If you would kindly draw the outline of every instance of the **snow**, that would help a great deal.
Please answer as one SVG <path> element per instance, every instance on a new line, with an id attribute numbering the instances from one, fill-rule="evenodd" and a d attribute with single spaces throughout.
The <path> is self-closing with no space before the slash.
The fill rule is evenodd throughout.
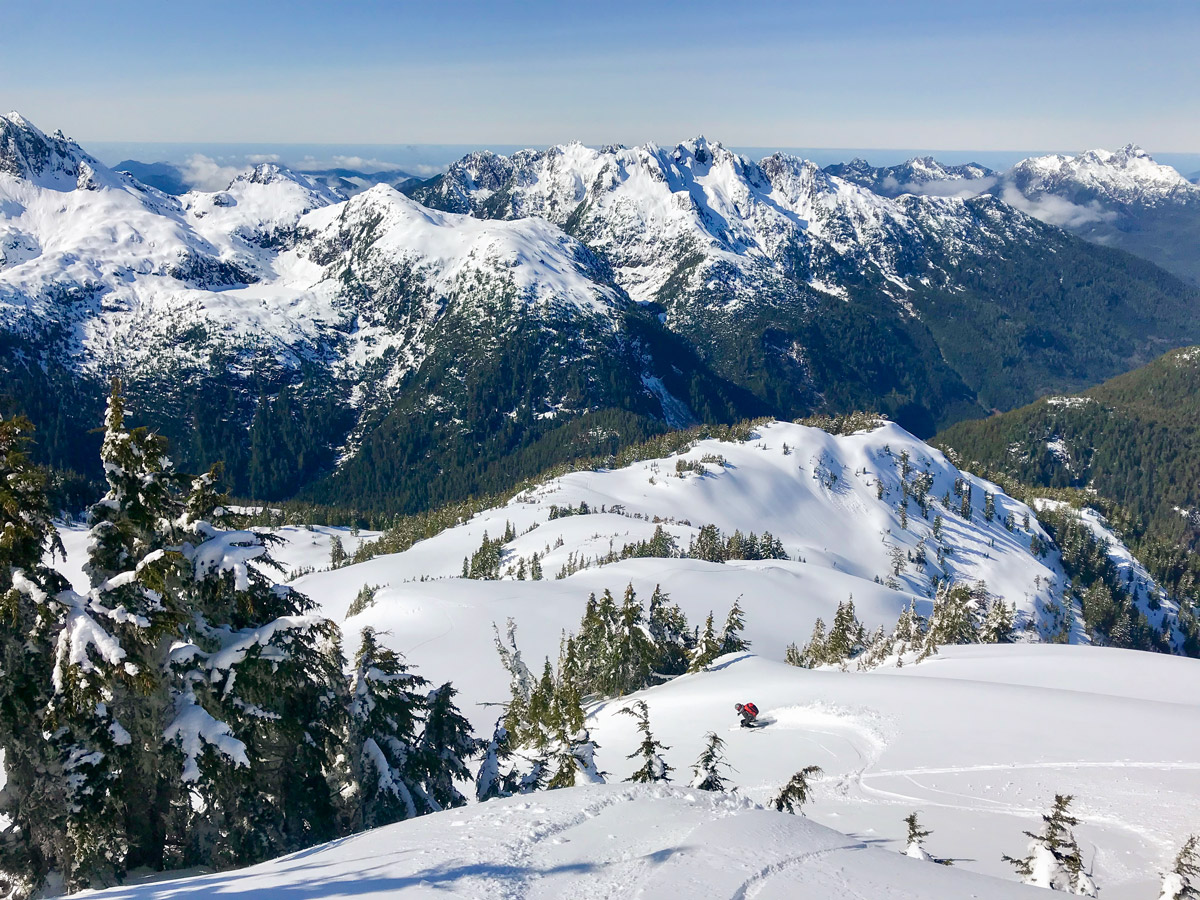
<path id="1" fill-rule="evenodd" d="M 609 785 L 572 788 L 449 811 L 383 828 L 237 872 L 92 892 L 86 896 L 108 900 L 155 900 L 232 893 L 247 900 L 353 895 L 368 900 L 397 897 L 532 900 L 632 896 L 669 900 L 756 898 L 765 900 L 848 900 L 861 897 L 894 898 L 976 897 L 980 900 L 1004 900 L 1037 896 L 1019 885 L 910 859 L 872 846 L 867 839 L 848 837 L 800 817 L 761 809 L 743 798 L 664 786 Z"/>
<path id="2" fill-rule="evenodd" d="M 404 346 L 410 365 L 419 355 L 419 334 L 395 334 L 360 296 L 340 285 L 343 257 L 333 254 L 329 265 L 313 262 L 314 247 L 339 238 L 339 227 L 384 226 L 368 261 L 379 272 L 408 267 L 425 283 L 426 317 L 437 318 L 451 298 L 502 293 L 558 310 L 611 317 L 625 298 L 606 281 L 602 265 L 580 244 L 542 220 L 495 224 L 426 210 L 384 184 L 346 201 L 315 180 L 268 163 L 235 177 L 224 190 L 171 197 L 106 168 L 70 140 L 47 137 L 19 116 L 0 117 L 0 324 L 32 333 L 59 324 L 73 337 L 66 351 L 76 366 L 94 371 L 116 365 L 152 367 L 164 353 L 197 366 L 205 365 L 214 341 L 241 353 L 261 353 L 290 368 L 314 358 L 340 360 L 353 371 L 397 347 Z M 46 163 L 28 160 L 46 154 Z"/>
<path id="3" fill-rule="evenodd" d="M 1096 539 L 1107 544 L 1109 557 L 1115 566 L 1121 582 L 1132 587 L 1136 606 L 1155 628 L 1164 629 L 1176 621 L 1179 611 L 1178 604 L 1169 597 L 1145 568 L 1115 534 L 1102 514 L 1091 508 L 1076 509 L 1072 513 L 1084 524 Z M 1061 511 L 1070 508 L 1064 502 L 1040 498 L 1035 501 L 1035 507 L 1040 510 L 1053 509 Z M 1181 640 L 1182 635 L 1176 630 L 1174 637 Z"/>
<path id="4" fill-rule="evenodd" d="M 303 892 L 470 896 L 737 896 L 888 897 L 1028 896 L 1000 855 L 1020 855 L 1057 792 L 1075 794 L 1076 835 L 1104 897 L 1127 900 L 1151 894 L 1200 808 L 1200 699 L 1194 690 L 1200 661 L 1090 646 L 1077 621 L 1067 646 L 1040 642 L 1037 625 L 1066 580 L 1055 552 L 1039 560 L 1027 552 L 1031 533 L 1045 537 L 1032 510 L 1029 534 L 1019 525 L 1027 508 L 892 424 L 843 437 L 795 424 L 769 423 L 744 443 L 705 441 L 674 457 L 557 477 L 399 554 L 303 576 L 293 583 L 341 626 L 350 652 L 366 625 L 434 684 L 452 680 L 477 734 L 489 736 L 510 683 L 495 650 L 492 624 L 515 618 L 517 643 L 528 665 L 557 655 L 562 631 L 576 629 L 589 593 L 633 585 L 644 601 L 658 584 L 695 624 L 713 609 L 719 621 L 740 594 L 752 653 L 719 658 L 708 670 L 589 708 L 587 727 L 609 784 L 528 796 L 442 813 L 245 870 L 193 881 L 123 888 L 107 896 L 165 897 L 227 890 L 270 897 Z M 805 641 L 817 616 L 826 618 L 851 594 L 865 626 L 891 625 L 912 597 L 928 613 L 928 575 L 935 570 L 966 582 L 982 580 L 1036 626 L 1017 644 L 942 648 L 929 660 L 867 672 L 799 669 L 781 663 L 787 643 Z M 770 530 L 792 559 L 714 563 L 691 559 L 629 559 L 554 578 L 571 554 L 592 558 L 651 536 L 659 523 L 683 546 L 710 521 L 726 533 Z M 617 783 L 635 770 L 636 722 L 619 710 L 638 698 L 648 703 L 650 727 L 679 783 L 687 783 L 709 730 L 723 737 L 736 795 L 713 797 L 672 787 L 634 788 Z M 544 581 L 474 581 L 458 578 L 463 560 L 508 523 L 518 535 L 506 548 L 504 567 L 543 551 Z M 916 472 L 929 471 L 938 498 L 960 477 L 973 488 L 970 522 L 934 501 L 928 521 L 911 501 L 907 531 L 897 516 L 902 451 Z M 290 568 L 328 566 L 330 538 L 345 531 L 288 527 L 276 555 Z M 799 768 L 820 765 L 809 822 L 760 809 Z M 890 546 L 911 549 L 926 538 L 931 564 L 923 576 L 908 566 L 896 591 L 874 581 L 888 570 Z M 953 869 L 906 858 L 905 816 L 916 809 L 929 829 L 928 853 L 957 861 Z M 214 666 L 271 637 L 230 632 Z M 740 730 L 733 704 L 756 702 L 767 727 Z M 941 512 L 948 556 L 943 573 L 933 559 L 932 517 Z M 380 586 L 373 606 L 347 620 L 348 606 L 363 585 Z M 550 506 L 577 506 L 608 511 L 549 519 Z M 65 530 L 69 570 L 82 548 L 82 533 Z M 997 515 L 989 524 L 982 515 L 984 493 L 994 491 Z M 676 472 L 677 460 L 700 464 L 706 472 Z M 1012 534 L 1002 524 L 1010 512 L 1018 524 Z"/>

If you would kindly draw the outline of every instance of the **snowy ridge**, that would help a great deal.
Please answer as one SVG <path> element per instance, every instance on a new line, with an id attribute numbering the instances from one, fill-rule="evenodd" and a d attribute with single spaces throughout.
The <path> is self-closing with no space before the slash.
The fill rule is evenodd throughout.
<path id="1" fill-rule="evenodd" d="M 348 364 L 350 373 L 396 346 L 406 347 L 410 366 L 421 357 L 411 328 L 378 327 L 378 319 L 396 320 L 393 311 L 363 308 L 360 298 L 338 286 L 347 255 L 366 258 L 382 277 L 404 270 L 419 275 L 421 299 L 435 315 L 458 298 L 506 295 L 547 308 L 607 316 L 624 301 L 603 267 L 583 246 L 544 222 L 489 223 L 422 209 L 387 185 L 379 185 L 349 202 L 316 180 L 273 164 L 263 164 L 235 178 L 224 190 L 172 197 L 111 171 L 61 136 L 49 138 L 15 113 L 0 120 L 0 323 L 20 333 L 67 340 L 66 352 L 80 369 L 96 371 L 119 363 L 137 370 L 173 359 L 201 367 L 215 344 L 289 368 L 313 361 Z M 365 231 L 371 235 L 369 246 L 353 246 Z"/>
<path id="2" fill-rule="evenodd" d="M 618 283 L 636 300 L 670 303 L 679 291 L 705 305 L 740 304 L 768 289 L 783 297 L 798 299 L 794 280 L 798 268 L 812 273 L 805 281 L 814 289 L 839 294 L 867 266 L 889 279 L 930 276 L 931 262 L 914 268 L 901 260 L 922 255 L 921 246 L 935 234 L 923 225 L 929 218 L 945 223 L 944 230 L 986 253 L 989 239 L 971 234 L 979 225 L 960 201 L 937 202 L 922 197 L 905 206 L 790 155 L 776 154 L 757 163 L 701 136 L 668 149 L 652 144 L 591 150 L 575 143 L 506 157 L 475 153 L 452 165 L 445 175 L 413 193 L 422 202 L 487 218 L 543 217 L 567 228 L 612 261 Z"/>
<path id="3" fill-rule="evenodd" d="M 1028 158 L 1014 165 L 1009 177 L 1026 196 L 1033 197 L 1047 193 L 1076 195 L 1067 199 L 1077 199 L 1082 195 L 1100 202 L 1151 205 L 1167 199 L 1192 201 L 1200 199 L 1200 191 L 1172 167 L 1158 163 L 1140 147 L 1130 143 L 1116 152 L 1100 149 L 1090 150 L 1077 156 L 1055 155 Z"/>

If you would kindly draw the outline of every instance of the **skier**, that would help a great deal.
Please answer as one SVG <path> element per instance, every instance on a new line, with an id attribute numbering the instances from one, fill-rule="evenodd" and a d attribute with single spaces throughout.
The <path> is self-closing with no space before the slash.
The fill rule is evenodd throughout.
<path id="1" fill-rule="evenodd" d="M 735 709 L 741 717 L 740 727 L 755 727 L 756 720 L 759 712 L 756 706 L 751 702 L 743 704 L 739 703 L 735 704 Z"/>

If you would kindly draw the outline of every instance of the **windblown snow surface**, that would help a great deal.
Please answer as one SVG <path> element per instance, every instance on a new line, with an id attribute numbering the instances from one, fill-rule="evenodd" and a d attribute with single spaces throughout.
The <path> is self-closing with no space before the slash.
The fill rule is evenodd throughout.
<path id="1" fill-rule="evenodd" d="M 509 686 L 493 648 L 492 624 L 516 618 L 518 643 L 530 667 L 557 656 L 562 631 L 576 629 L 589 593 L 633 585 L 644 600 L 658 583 L 696 625 L 712 610 L 719 622 L 740 595 L 752 649 L 640 693 L 677 784 L 687 784 L 708 730 L 725 738 L 736 796 L 715 797 L 674 787 L 646 789 L 617 784 L 636 768 L 634 721 L 617 713 L 631 697 L 591 706 L 588 723 L 610 784 L 521 797 L 429 816 L 239 872 L 107 892 L 110 897 L 168 897 L 230 893 L 267 898 L 386 894 L 477 897 L 1028 897 L 1000 854 L 1021 855 L 1057 792 L 1074 794 L 1080 846 L 1105 898 L 1155 897 L 1159 877 L 1187 833 L 1200 829 L 1200 701 L 1196 660 L 1088 646 L 1083 628 L 1073 625 L 1069 645 L 1050 644 L 1042 634 L 1065 579 L 1055 551 L 1040 560 L 1027 552 L 1032 533 L 1045 537 L 1033 512 L 892 424 L 842 438 L 801 426 L 774 422 L 744 443 L 705 441 L 678 457 L 556 478 L 403 552 L 293 581 L 343 627 L 348 651 L 368 624 L 434 683 L 454 680 L 462 707 L 481 734 L 490 734 Z M 829 622 L 837 604 L 851 595 L 865 626 L 891 625 L 912 596 L 928 614 L 929 576 L 977 582 L 1016 605 L 1025 629 L 1018 644 L 944 648 L 932 659 L 865 672 L 797 669 L 781 662 L 787 643 L 805 643 L 817 615 Z M 571 556 L 591 559 L 653 534 L 656 515 L 684 548 L 702 524 L 776 535 L 792 559 L 711 563 L 693 559 L 630 559 L 555 577 Z M 941 497 L 959 476 L 973 487 L 971 521 L 934 503 L 927 521 L 910 502 L 908 530 L 899 526 L 900 453 L 935 480 L 930 496 Z M 511 522 L 518 537 L 505 548 L 504 566 L 545 551 L 543 581 L 461 579 L 463 559 Z M 807 821 L 760 809 L 800 767 L 821 765 Z M 294 528 L 278 555 L 289 569 L 327 567 L 331 530 Z M 916 809 L 932 832 L 929 853 L 957 860 L 955 870 L 901 858 L 906 814 Z M 894 590 L 874 581 L 889 574 L 890 547 L 912 548 L 924 537 L 930 549 L 924 574 L 908 565 Z M 756 702 L 769 726 L 749 732 L 735 727 L 734 702 Z M 346 620 L 349 604 L 364 584 L 381 586 L 374 605 Z M 932 519 L 939 512 L 950 552 L 941 567 L 933 556 Z M 609 511 L 550 519 L 550 507 L 580 504 Z M 717 457 L 704 472 L 676 472 L 676 461 Z M 988 523 L 982 513 L 985 493 L 995 492 L 996 517 Z"/>

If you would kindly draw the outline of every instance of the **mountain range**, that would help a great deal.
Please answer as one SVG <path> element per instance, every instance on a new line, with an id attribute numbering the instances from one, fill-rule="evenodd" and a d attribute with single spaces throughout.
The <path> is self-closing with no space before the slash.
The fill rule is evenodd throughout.
<path id="1" fill-rule="evenodd" d="M 1158 163 L 1140 147 L 1130 144 L 1116 151 L 1092 150 L 1074 156 L 1058 154 L 1024 159 L 1003 173 L 979 165 L 945 166 L 930 157 L 914 159 L 894 167 L 873 167 L 862 159 L 828 167 L 824 170 L 892 198 L 907 193 L 968 197 L 989 194 L 1048 223 L 1062 227 L 1097 244 L 1121 248 L 1148 260 L 1193 283 L 1200 283 L 1200 186 L 1171 167 Z"/>
<path id="2" fill-rule="evenodd" d="M 1086 241 L 995 196 L 887 195 L 783 153 L 754 162 L 701 137 L 672 148 L 564 146 L 512 155 L 471 154 L 431 181 L 375 185 L 349 198 L 326 180 L 267 163 L 236 177 L 224 190 L 171 195 L 104 166 L 61 134 L 49 136 L 15 113 L 0 119 L 0 366 L 6 387 L 0 410 L 25 412 L 38 424 L 41 458 L 57 466 L 89 473 L 90 439 L 111 375 L 123 376 L 135 415 L 169 435 L 183 464 L 195 469 L 224 458 L 236 491 L 262 498 L 300 497 L 406 512 L 509 484 L 569 457 L 609 452 L 634 439 L 691 423 L 874 407 L 922 436 L 992 409 L 1011 409 L 1046 393 L 1080 390 L 1200 337 L 1196 289 L 1139 258 Z M 962 167 L 964 182 L 992 178 L 982 167 Z M 921 164 L 904 177 L 931 176 L 945 171 Z"/>

